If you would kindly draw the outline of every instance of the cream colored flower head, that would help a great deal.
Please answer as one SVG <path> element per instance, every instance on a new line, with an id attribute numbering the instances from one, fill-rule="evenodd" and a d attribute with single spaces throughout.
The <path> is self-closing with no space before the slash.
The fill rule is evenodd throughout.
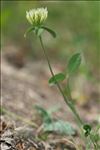
<path id="1" fill-rule="evenodd" d="M 39 26 L 43 24 L 47 18 L 48 14 L 47 8 L 36 8 L 38 9 L 33 9 L 26 12 L 26 17 L 29 22 L 30 23 L 34 26 Z"/>

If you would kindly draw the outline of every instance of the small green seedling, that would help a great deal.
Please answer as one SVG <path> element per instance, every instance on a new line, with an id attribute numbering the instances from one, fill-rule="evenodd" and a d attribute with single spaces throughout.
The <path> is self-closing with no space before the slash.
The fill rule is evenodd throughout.
<path id="1" fill-rule="evenodd" d="M 70 123 L 66 121 L 58 120 L 52 117 L 52 113 L 58 110 L 57 108 L 52 109 L 54 110 L 48 109 L 48 111 L 43 108 L 43 107 L 36 105 L 35 108 L 37 110 L 41 117 L 43 122 L 41 126 L 42 126 L 41 130 L 43 130 L 43 133 L 47 133 L 51 132 L 50 133 L 54 132 L 61 135 L 75 135 L 76 133 L 75 129 L 72 127 L 71 123 Z"/>

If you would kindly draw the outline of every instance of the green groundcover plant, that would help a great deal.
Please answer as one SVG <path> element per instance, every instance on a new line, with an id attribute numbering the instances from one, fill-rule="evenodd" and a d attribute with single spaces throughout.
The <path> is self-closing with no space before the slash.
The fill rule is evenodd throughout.
<path id="1" fill-rule="evenodd" d="M 86 123 L 84 123 L 82 119 L 78 113 L 76 108 L 74 104 L 71 96 L 70 85 L 70 79 L 73 74 L 79 67 L 81 63 L 81 54 L 82 53 L 78 52 L 74 54 L 73 54 L 69 60 L 67 67 L 64 72 L 61 72 L 57 74 L 54 74 L 49 58 L 45 49 L 42 37 L 42 33 L 45 31 L 46 31 L 51 34 L 54 38 L 56 37 L 56 33 L 51 29 L 45 26 L 44 24 L 48 16 L 48 12 L 47 8 L 36 8 L 38 9 L 33 9 L 26 12 L 26 17 L 28 21 L 31 25 L 31 26 L 26 32 L 24 36 L 26 37 L 27 33 L 32 32 L 37 36 L 40 41 L 40 43 L 41 45 L 46 59 L 52 76 L 49 80 L 49 84 L 54 85 L 56 85 L 60 92 L 65 102 L 72 112 L 76 120 L 78 126 L 80 130 L 80 134 L 84 141 L 86 148 L 86 150 L 91 150 L 94 146 L 94 150 L 99 150 L 100 148 L 99 144 L 98 143 L 99 136 L 98 133 L 99 127 L 97 127 L 96 131 L 93 130 L 90 124 Z M 62 85 L 61 87 L 61 82 L 64 80 L 68 81 L 67 82 L 66 95 Z"/>

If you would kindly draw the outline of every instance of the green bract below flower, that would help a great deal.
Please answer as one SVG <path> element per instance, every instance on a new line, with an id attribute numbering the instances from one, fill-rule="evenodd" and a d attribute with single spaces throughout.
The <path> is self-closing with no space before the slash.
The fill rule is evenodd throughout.
<path id="1" fill-rule="evenodd" d="M 47 18 L 48 14 L 47 8 L 36 8 L 38 9 L 33 9 L 26 12 L 26 17 L 29 22 L 30 23 L 34 26 L 39 26 L 43 24 Z"/>

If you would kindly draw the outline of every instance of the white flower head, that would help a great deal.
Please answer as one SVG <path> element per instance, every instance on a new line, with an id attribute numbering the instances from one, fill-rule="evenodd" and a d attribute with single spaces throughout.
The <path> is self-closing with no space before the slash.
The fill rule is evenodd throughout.
<path id="1" fill-rule="evenodd" d="M 29 22 L 30 23 L 35 26 L 42 25 L 45 21 L 47 19 L 48 13 L 47 8 L 36 8 L 38 9 L 33 9 L 26 12 L 26 17 Z"/>

